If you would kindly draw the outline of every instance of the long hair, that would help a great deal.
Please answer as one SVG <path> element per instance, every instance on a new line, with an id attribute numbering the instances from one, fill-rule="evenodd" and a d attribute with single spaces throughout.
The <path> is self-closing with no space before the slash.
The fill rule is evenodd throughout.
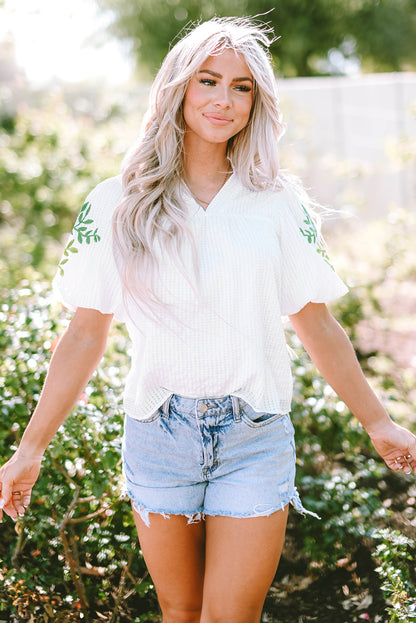
<path id="1" fill-rule="evenodd" d="M 160 253 L 167 254 L 180 267 L 181 246 L 186 236 L 191 236 L 185 213 L 181 204 L 181 193 L 184 184 L 183 149 L 185 126 L 182 109 L 183 100 L 190 80 L 208 56 L 218 54 L 230 48 L 244 59 L 253 76 L 254 82 L 252 107 L 248 123 L 238 134 L 230 139 L 227 148 L 227 156 L 234 172 L 245 187 L 256 190 L 282 185 L 284 177 L 279 168 L 278 155 L 278 142 L 283 130 L 269 48 L 274 39 L 268 26 L 247 18 L 214 18 L 195 27 L 173 46 L 165 58 L 151 88 L 148 109 L 143 121 L 142 131 L 138 141 L 126 156 L 122 168 L 123 195 L 114 215 L 114 245 L 125 293 L 132 296 L 141 309 L 154 313 L 157 307 L 163 304 L 155 290 Z M 193 244 L 193 263 L 197 266 L 196 250 Z"/>

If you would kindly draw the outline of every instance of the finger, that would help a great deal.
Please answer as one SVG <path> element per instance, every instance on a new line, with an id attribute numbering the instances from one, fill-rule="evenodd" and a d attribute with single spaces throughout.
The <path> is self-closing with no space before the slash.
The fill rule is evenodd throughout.
<path id="1" fill-rule="evenodd" d="M 403 466 L 400 460 L 396 459 L 394 459 L 392 463 L 388 464 L 390 468 L 396 471 L 400 471 L 403 470 Z"/>
<path id="2" fill-rule="evenodd" d="M 13 505 L 15 509 L 17 514 L 19 517 L 23 517 L 25 513 L 25 508 L 23 502 L 23 493 L 19 491 L 12 493 L 12 497 Z"/>
<path id="3" fill-rule="evenodd" d="M 403 471 L 408 474 L 409 474 L 415 471 L 416 465 L 416 461 L 413 459 L 411 453 L 404 455 L 402 458 Z"/>
<path id="4" fill-rule="evenodd" d="M 27 509 L 29 507 L 31 498 L 31 491 L 26 491 L 22 493 L 22 505 L 24 509 Z"/>
<path id="5" fill-rule="evenodd" d="M 412 472 L 416 473 L 416 459 L 414 458 L 409 454 L 406 458 L 405 456 L 407 464 L 410 470 L 409 474 L 410 473 Z"/>
<path id="6" fill-rule="evenodd" d="M 405 454 L 407 455 L 402 455 L 395 458 L 391 467 L 397 471 L 402 471 L 407 474 L 409 474 L 416 470 L 416 461 L 412 458 L 411 454 Z"/>
<path id="7" fill-rule="evenodd" d="M 1 497 L 0 506 L 5 513 L 15 520 L 17 519 L 17 512 L 13 505 L 12 494 L 12 487 L 8 484 L 3 483 Z"/>

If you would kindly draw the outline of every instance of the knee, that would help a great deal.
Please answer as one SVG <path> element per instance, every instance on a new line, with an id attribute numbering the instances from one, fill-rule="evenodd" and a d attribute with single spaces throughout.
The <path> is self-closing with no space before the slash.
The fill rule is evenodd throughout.
<path id="1" fill-rule="evenodd" d="M 238 609 L 232 609 L 228 610 L 225 608 L 220 611 L 211 608 L 209 609 L 204 608 L 200 619 L 200 623 L 259 623 L 261 616 L 261 610 L 244 611 L 244 612 Z"/>
<path id="2" fill-rule="evenodd" d="M 189 609 L 185 609 L 170 607 L 162 607 L 163 623 L 200 623 L 201 617 L 201 608 L 195 609 L 191 608 Z"/>

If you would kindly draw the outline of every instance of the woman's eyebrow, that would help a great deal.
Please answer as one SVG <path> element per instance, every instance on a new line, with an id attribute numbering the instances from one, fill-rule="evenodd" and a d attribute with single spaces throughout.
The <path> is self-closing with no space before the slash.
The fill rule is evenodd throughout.
<path id="1" fill-rule="evenodd" d="M 224 77 L 221 74 L 209 69 L 200 69 L 198 73 L 206 73 L 213 76 L 214 77 L 220 78 Z M 248 81 L 252 83 L 253 83 L 253 79 L 249 77 L 236 77 L 232 79 L 233 82 L 237 82 Z"/>

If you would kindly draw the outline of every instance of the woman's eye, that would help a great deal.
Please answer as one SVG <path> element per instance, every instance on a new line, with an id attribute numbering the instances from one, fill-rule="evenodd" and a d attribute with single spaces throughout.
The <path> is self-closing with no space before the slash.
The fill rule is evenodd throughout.
<path id="1" fill-rule="evenodd" d="M 200 83 L 209 86 L 215 86 L 216 82 L 214 80 L 208 79 L 202 79 L 201 78 Z"/>
<path id="2" fill-rule="evenodd" d="M 250 92 L 251 90 L 252 89 L 248 86 L 244 85 L 237 85 L 236 88 L 236 90 L 243 92 Z"/>

